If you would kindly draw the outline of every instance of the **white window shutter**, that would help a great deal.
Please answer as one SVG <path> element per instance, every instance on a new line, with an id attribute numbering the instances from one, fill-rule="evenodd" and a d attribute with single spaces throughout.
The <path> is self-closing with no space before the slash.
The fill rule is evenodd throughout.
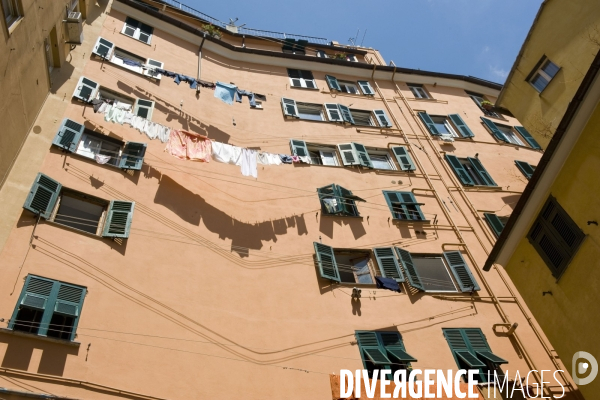
<path id="1" fill-rule="evenodd" d="M 369 82 L 367 81 L 358 81 L 358 83 L 362 91 L 365 95 L 374 95 L 374 91 Z"/>
<path id="2" fill-rule="evenodd" d="M 88 102 L 94 99 L 99 88 L 99 84 L 87 78 L 82 76 L 79 80 L 77 85 L 72 96 L 83 102 Z"/>
<path id="3" fill-rule="evenodd" d="M 282 97 L 281 100 L 282 109 L 285 116 L 296 117 L 298 117 L 298 111 L 296 103 L 296 101 L 292 99 Z"/>
<path id="4" fill-rule="evenodd" d="M 341 112 L 338 107 L 338 104 L 332 103 L 325 103 L 324 105 L 326 110 L 329 121 L 336 122 L 341 122 L 343 121 Z"/>
<path id="5" fill-rule="evenodd" d="M 106 59 L 110 59 L 112 55 L 114 48 L 115 47 L 113 43 L 99 36 L 92 51 L 93 54 L 101 58 Z"/>
<path id="6" fill-rule="evenodd" d="M 146 62 L 146 64 L 149 68 L 143 70 L 143 74 L 157 80 L 161 80 L 162 74 L 153 72 L 153 68 L 163 69 L 164 63 L 159 61 L 148 58 Z"/>
<path id="7" fill-rule="evenodd" d="M 341 156 L 343 165 L 347 166 L 356 165 L 360 165 L 359 157 L 352 143 L 346 143 L 342 144 L 338 144 L 337 146 Z"/>
<path id="8" fill-rule="evenodd" d="M 385 111 L 383 110 L 373 110 L 374 113 L 380 126 L 388 128 L 392 126 L 391 122 L 388 117 Z"/>

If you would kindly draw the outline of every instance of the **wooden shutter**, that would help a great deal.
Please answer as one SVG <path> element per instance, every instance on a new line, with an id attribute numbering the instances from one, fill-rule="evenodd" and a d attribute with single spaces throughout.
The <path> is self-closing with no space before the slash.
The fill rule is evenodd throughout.
<path id="1" fill-rule="evenodd" d="M 102 234 L 103 237 L 122 238 L 129 238 L 130 230 L 132 220 L 135 203 L 134 202 L 120 201 L 115 200 L 110 202 Z"/>
<path id="2" fill-rule="evenodd" d="M 481 290 L 476 280 L 465 261 L 460 251 L 448 251 L 443 253 L 444 256 L 460 288 L 461 292 L 468 292 Z"/>
<path id="3" fill-rule="evenodd" d="M 451 167 L 463 185 L 472 186 L 475 184 L 471 177 L 456 156 L 448 154 L 446 154 L 445 157 Z"/>
<path id="4" fill-rule="evenodd" d="M 357 331 L 355 334 L 363 360 L 368 361 L 376 365 L 391 365 L 392 363 L 382 350 L 382 346 L 380 346 L 376 332 Z"/>
<path id="5" fill-rule="evenodd" d="M 147 145 L 146 143 L 130 142 L 126 142 L 124 149 L 122 153 L 119 165 L 120 168 L 130 170 L 141 170 Z"/>
<path id="6" fill-rule="evenodd" d="M 338 144 L 337 146 L 341 156 L 343 165 L 347 166 L 354 165 L 359 165 L 360 163 L 357 152 L 356 152 L 355 148 L 352 143 L 347 143 L 345 144 Z"/>
<path id="7" fill-rule="evenodd" d="M 54 312 L 56 313 L 73 317 L 74 319 L 70 340 L 74 340 L 75 338 L 77 325 L 87 290 L 86 288 L 79 286 L 72 285 L 64 283 L 59 283 L 59 287 L 54 308 Z"/>
<path id="8" fill-rule="evenodd" d="M 291 86 L 296 87 L 302 87 L 302 80 L 300 70 L 294 69 L 288 69 L 288 75 L 291 81 Z M 293 41 L 295 40 L 293 39 L 289 39 Z M 293 52 L 293 48 L 292 46 L 292 50 Z"/>
<path id="9" fill-rule="evenodd" d="M 374 95 L 374 91 L 369 82 L 367 81 L 358 81 L 358 83 L 362 91 L 365 95 Z"/>
<path id="10" fill-rule="evenodd" d="M 430 116 L 425 112 L 419 112 L 418 114 L 422 121 L 426 126 L 431 135 L 440 135 L 440 134 Z"/>
<path id="11" fill-rule="evenodd" d="M 520 126 L 514 126 L 515 130 L 524 138 L 533 149 L 541 149 L 541 147 L 538 143 L 524 127 Z"/>
<path id="12" fill-rule="evenodd" d="M 417 362 L 418 360 L 412 356 L 407 353 L 400 334 L 397 332 L 377 332 L 381 344 L 384 348 L 388 356 L 393 356 L 389 359 L 395 359 L 400 362 L 403 363 Z"/>
<path id="13" fill-rule="evenodd" d="M 361 165 L 368 168 L 373 168 L 373 165 L 368 153 L 366 149 L 362 144 L 356 143 L 352 143 L 353 146 L 356 151 L 360 165 Z"/>
<path id="14" fill-rule="evenodd" d="M 337 79 L 333 76 L 329 75 L 325 75 L 326 80 L 328 85 L 330 89 L 338 91 L 341 91 L 341 89 Z"/>
<path id="15" fill-rule="evenodd" d="M 532 178 L 535 168 L 528 163 L 523 161 L 519 161 L 515 160 L 515 163 L 519 169 L 528 180 Z"/>
<path id="16" fill-rule="evenodd" d="M 457 128 L 459 131 L 462 137 L 474 137 L 473 133 L 467 125 L 459 114 L 450 114 L 448 116 Z"/>
<path id="17" fill-rule="evenodd" d="M 320 271 L 320 276 L 323 278 L 328 279 L 339 282 L 341 281 L 337 264 L 335 258 L 334 252 L 332 247 L 319 243 L 315 242 L 313 243 Z"/>
<path id="18" fill-rule="evenodd" d="M 409 219 L 416 220 L 425 220 L 424 214 L 423 214 L 419 204 L 416 199 L 412 192 L 397 192 L 401 199 L 405 212 L 409 217 Z M 413 215 L 415 210 L 408 209 L 407 205 L 413 205 L 417 212 L 417 215 Z"/>
<path id="19" fill-rule="evenodd" d="M 78 123 L 72 120 L 65 118 L 62 122 L 56 135 L 53 140 L 53 144 L 66 150 L 73 153 L 76 149 L 79 142 L 84 131 L 84 125 Z"/>
<path id="20" fill-rule="evenodd" d="M 406 146 L 395 146 L 391 148 L 391 149 L 397 160 L 401 170 L 406 171 L 412 171 L 416 170 L 415 164 L 414 164 L 412 159 Z"/>
<path id="21" fill-rule="evenodd" d="M 60 183 L 39 172 L 30 190 L 30 192 L 23 206 L 23 208 L 37 214 L 39 213 L 42 218 L 47 219 L 50 217 L 58 199 L 62 186 Z"/>
<path id="22" fill-rule="evenodd" d="M 497 215 L 493 213 L 483 213 L 484 217 L 497 238 L 499 237 L 504 227 L 504 225 Z"/>
<path id="23" fill-rule="evenodd" d="M 340 111 L 343 121 L 354 125 L 355 123 L 349 108 L 348 107 L 344 105 L 338 104 L 338 107 Z"/>
<path id="24" fill-rule="evenodd" d="M 443 329 L 444 334 L 458 366 L 462 366 L 460 362 L 465 363 L 471 368 L 475 369 L 479 369 L 487 366 L 479 360 L 472 349 L 468 344 L 468 340 L 464 332 L 466 329 Z"/>
<path id="25" fill-rule="evenodd" d="M 487 186 L 497 186 L 497 185 L 485 168 L 483 166 L 481 162 L 476 158 L 469 157 L 468 159 L 483 181 Z"/>
<path id="26" fill-rule="evenodd" d="M 290 148 L 292 155 L 295 155 L 303 157 L 308 156 L 309 154 L 306 143 L 305 142 L 300 140 L 293 139 L 291 140 L 290 141 Z"/>
<path id="27" fill-rule="evenodd" d="M 91 80 L 82 76 L 79 80 L 75 90 L 72 96 L 84 102 L 92 101 L 96 92 L 99 87 L 98 83 Z"/>
<path id="28" fill-rule="evenodd" d="M 298 117 L 298 111 L 296 103 L 296 101 L 292 99 L 282 97 L 281 102 L 283 112 L 285 116 L 296 117 Z"/>
<path id="29" fill-rule="evenodd" d="M 373 251 L 375 255 L 380 271 L 383 277 L 391 278 L 396 280 L 397 282 L 401 283 L 405 281 L 405 278 L 403 273 L 398 262 L 397 257 L 392 247 L 385 248 L 374 248 Z"/>
<path id="30" fill-rule="evenodd" d="M 99 37 L 92 51 L 92 53 L 100 57 L 100 58 L 109 59 L 111 56 L 114 49 L 114 44 L 111 42 L 101 37 Z"/>
<path id="31" fill-rule="evenodd" d="M 385 110 L 378 109 L 373 111 L 378 121 L 380 126 L 385 127 L 392 127 L 392 125 L 385 111 Z"/>
<path id="32" fill-rule="evenodd" d="M 358 216 L 360 215 L 356 206 L 355 201 L 365 201 L 359 197 L 354 195 L 351 191 L 342 187 L 338 185 L 334 185 L 334 189 L 337 197 L 338 203 L 340 203 L 342 207 L 343 211 L 345 215 L 354 216 Z"/>
<path id="33" fill-rule="evenodd" d="M 475 328 L 467 328 L 463 330 L 464 334 L 466 337 L 470 346 L 480 360 L 485 359 L 496 365 L 503 364 L 507 364 L 508 361 L 496 355 L 492 352 L 488 343 L 481 329 Z"/>
<path id="34" fill-rule="evenodd" d="M 322 212 L 328 214 L 335 214 L 343 212 L 343 206 L 340 201 L 337 194 L 336 185 L 332 184 L 317 189 L 317 191 L 322 208 Z M 336 202 L 335 206 L 330 209 L 328 209 L 325 203 L 324 199 L 334 199 Z"/>
<path id="35" fill-rule="evenodd" d="M 399 195 L 399 192 L 389 191 L 383 191 L 383 193 L 393 218 L 394 219 L 401 219 L 400 211 L 396 209 L 401 202 L 401 199 Z"/>
<path id="36" fill-rule="evenodd" d="M 154 72 L 154 69 L 145 69 L 143 70 L 143 74 L 157 80 L 161 80 L 162 74 Z M 154 68 L 163 69 L 164 65 L 164 63 L 159 61 L 148 58 L 146 62 L 147 65 Z"/>
<path id="37" fill-rule="evenodd" d="M 52 313 L 52 309 L 54 302 L 54 298 L 56 294 L 55 287 L 55 281 L 32 275 L 28 275 L 8 325 L 9 329 L 13 329 L 16 322 L 19 311 L 22 307 L 32 308 L 43 312 L 39 328 L 37 333 L 45 335 L 47 332 Z"/>
<path id="38" fill-rule="evenodd" d="M 503 141 L 507 143 L 511 143 L 510 142 L 504 134 L 496 125 L 494 122 L 484 117 L 480 117 L 483 122 L 488 128 L 490 131 L 498 140 Z"/>
<path id="39" fill-rule="evenodd" d="M 325 103 L 324 105 L 326 110 L 329 121 L 335 122 L 339 122 L 343 121 L 340 110 L 339 109 L 337 104 L 333 103 Z"/>
<path id="40" fill-rule="evenodd" d="M 399 259 L 405 272 L 410 285 L 414 288 L 423 291 L 425 291 L 422 281 L 418 272 L 413 262 L 412 258 L 411 253 L 401 248 L 395 247 L 396 252 L 399 256 Z"/>

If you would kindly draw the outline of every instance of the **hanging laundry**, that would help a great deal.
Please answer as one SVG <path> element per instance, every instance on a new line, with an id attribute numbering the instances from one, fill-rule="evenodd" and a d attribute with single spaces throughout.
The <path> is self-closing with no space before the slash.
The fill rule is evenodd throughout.
<path id="1" fill-rule="evenodd" d="M 296 155 L 293 155 L 291 156 L 292 160 L 293 163 L 297 163 L 301 162 L 300 157 Z"/>
<path id="2" fill-rule="evenodd" d="M 112 157 L 108 155 L 96 154 L 95 157 L 95 159 L 98 164 L 106 164 L 111 158 Z"/>
<path id="3" fill-rule="evenodd" d="M 246 91 L 247 90 L 242 90 L 238 88 L 235 92 L 235 101 L 241 103 L 242 103 L 242 96 L 246 96 L 249 97 L 249 102 L 251 107 L 256 107 L 256 104 L 255 97 L 254 93 Z"/>
<path id="4" fill-rule="evenodd" d="M 93 106 L 94 113 L 100 112 L 99 111 L 100 107 L 105 103 L 103 100 L 99 99 L 95 99 L 90 102 Z"/>
<path id="5" fill-rule="evenodd" d="M 257 151 L 248 149 L 243 149 L 241 156 L 241 172 L 243 176 L 251 176 L 257 179 Z"/>
<path id="6" fill-rule="evenodd" d="M 165 150 L 175 157 L 185 160 L 195 160 L 209 162 L 211 153 L 212 153 L 211 141 L 205 137 L 191 132 L 175 130 L 172 130 Z"/>
<path id="7" fill-rule="evenodd" d="M 255 93 L 254 95 L 255 95 L 256 100 L 263 101 L 267 101 L 267 99 L 265 95 Z"/>
<path id="8" fill-rule="evenodd" d="M 181 81 L 189 83 L 191 89 L 196 89 L 198 83 L 196 79 L 191 77 L 179 74 L 178 73 L 175 77 L 174 82 L 178 85 L 179 85 Z"/>
<path id="9" fill-rule="evenodd" d="M 218 142 L 214 142 L 212 145 L 212 155 L 215 160 L 216 161 L 224 163 L 231 163 L 232 158 L 234 153 L 233 148 L 234 146 Z"/>
<path id="10" fill-rule="evenodd" d="M 377 288 L 380 288 L 389 290 L 400 293 L 402 292 L 398 283 L 395 279 L 380 276 L 376 276 L 376 284 Z"/>
<path id="11" fill-rule="evenodd" d="M 207 81 L 199 80 L 198 79 L 198 84 L 199 84 L 203 87 L 207 88 L 212 89 L 214 90 L 216 86 L 215 83 Z"/>
<path id="12" fill-rule="evenodd" d="M 291 156 L 282 154 L 279 154 L 279 156 L 281 160 L 282 163 L 287 164 L 292 164 L 293 160 Z"/>
<path id="13" fill-rule="evenodd" d="M 143 67 L 143 65 L 141 62 L 134 60 L 126 58 L 121 58 L 123 64 L 131 66 Z"/>
<path id="14" fill-rule="evenodd" d="M 268 159 L 268 164 L 271 165 L 281 165 L 282 163 L 282 159 L 281 161 L 280 155 L 276 154 L 268 153 L 267 157 Z"/>
<path id="15" fill-rule="evenodd" d="M 311 164 L 312 162 L 310 157 L 308 156 L 298 156 L 300 160 L 300 162 L 307 164 Z"/>
<path id="16" fill-rule="evenodd" d="M 257 155 L 257 162 L 258 164 L 267 165 L 269 164 L 269 157 L 268 153 L 267 153 L 262 152 Z"/>
<path id="17" fill-rule="evenodd" d="M 234 85 L 228 84 L 221 82 L 217 82 L 215 92 L 213 96 L 220 99 L 224 102 L 229 105 L 233 104 L 234 95 L 236 94 L 237 87 Z"/>

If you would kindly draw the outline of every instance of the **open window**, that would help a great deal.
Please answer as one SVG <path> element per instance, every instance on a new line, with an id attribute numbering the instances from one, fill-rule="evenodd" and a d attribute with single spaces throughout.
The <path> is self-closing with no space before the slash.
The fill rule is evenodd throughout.
<path id="1" fill-rule="evenodd" d="M 425 205 L 422 203 L 418 203 L 413 193 L 411 192 L 383 191 L 383 193 L 394 220 L 425 221 L 427 221 L 421 209 L 421 205 Z"/>
<path id="2" fill-rule="evenodd" d="M 323 278 L 342 283 L 361 284 L 375 284 L 374 275 L 372 269 L 371 252 L 367 250 L 345 249 L 335 249 L 321 243 L 314 242 L 315 253 L 320 275 Z"/>
<path id="3" fill-rule="evenodd" d="M 419 112 L 418 115 L 423 122 L 430 134 L 434 136 L 442 135 L 443 136 L 449 136 L 455 138 L 467 138 L 475 136 L 459 114 L 452 114 L 447 116 L 443 115 L 431 115 L 425 112 Z"/>
<path id="4" fill-rule="evenodd" d="M 128 36 L 147 44 L 151 43 L 153 32 L 153 27 L 140 22 L 130 17 L 127 17 L 121 33 Z"/>
<path id="5" fill-rule="evenodd" d="M 96 56 L 118 66 L 148 77 L 155 80 L 160 80 L 162 75 L 159 73 L 155 72 L 155 69 L 162 69 L 165 64 L 160 61 L 140 56 L 122 48 L 117 47 L 111 42 L 101 37 L 99 37 L 92 51 Z"/>
<path id="6" fill-rule="evenodd" d="M 509 218 L 508 216 L 499 216 L 494 213 L 483 213 L 484 217 L 490 228 L 494 234 L 497 239 L 499 237 L 507 222 Z"/>
<path id="7" fill-rule="evenodd" d="M 373 169 L 386 170 L 397 170 L 396 166 L 390 154 L 386 149 L 372 148 L 366 148 Z"/>
<path id="8" fill-rule="evenodd" d="M 369 376 L 372 377 L 375 370 L 390 370 L 391 372 L 387 379 L 392 380 L 395 372 L 399 370 L 407 370 L 407 376 L 411 368 L 411 362 L 419 361 L 406 352 L 402 337 L 398 331 L 356 331 L 355 334 L 364 368 L 368 371 Z"/>
<path id="9" fill-rule="evenodd" d="M 305 55 L 306 53 L 306 46 L 309 42 L 306 40 L 298 40 L 291 38 L 287 38 L 283 40 L 282 53 L 292 54 Z"/>
<path id="10" fill-rule="evenodd" d="M 356 205 L 356 201 L 360 201 L 364 202 L 365 200 L 355 195 L 349 190 L 335 184 L 333 184 L 317 189 L 323 215 L 352 216 L 356 217 L 360 216 Z"/>
<path id="11" fill-rule="evenodd" d="M 313 89 L 317 89 L 317 87 L 312 72 L 307 70 L 288 69 L 288 74 L 290 81 L 292 87 Z"/>
<path id="12" fill-rule="evenodd" d="M 536 168 L 536 167 L 526 162 L 522 161 L 515 160 L 515 163 L 518 168 L 528 180 L 530 180 Z"/>
<path id="13" fill-rule="evenodd" d="M 496 112 L 492 110 L 487 109 L 483 106 L 484 102 L 489 101 L 483 95 L 476 93 L 467 91 L 467 93 L 484 114 L 485 115 L 491 117 L 498 118 L 502 118 L 501 115 Z"/>
<path id="14" fill-rule="evenodd" d="M 407 84 L 415 99 L 431 99 L 431 97 L 424 87 L 420 84 L 415 84 L 409 83 Z"/>
<path id="15" fill-rule="evenodd" d="M 497 186 L 497 185 L 478 158 L 466 157 L 468 158 L 460 158 L 446 153 L 445 157 L 450 166 L 454 171 L 456 175 L 463 185 L 468 186 Z"/>
<path id="16" fill-rule="evenodd" d="M 302 120 L 323 121 L 325 120 L 323 108 L 323 104 L 310 103 L 300 102 L 296 102 L 297 112 L 298 112 L 297 117 Z"/>

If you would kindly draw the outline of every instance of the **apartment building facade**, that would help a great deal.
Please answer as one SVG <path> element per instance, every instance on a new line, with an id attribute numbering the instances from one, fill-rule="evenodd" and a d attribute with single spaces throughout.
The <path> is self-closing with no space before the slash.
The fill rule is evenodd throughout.
<path id="1" fill-rule="evenodd" d="M 529 374 L 529 385 L 544 381 L 562 367 L 504 273 L 483 274 L 481 267 L 527 182 L 518 162 L 536 165 L 543 152 L 517 119 L 491 107 L 502 86 L 475 78 L 388 66 L 375 49 L 347 47 L 317 38 L 269 36 L 219 24 L 188 8 L 172 7 L 172 2 L 114 0 L 89 29 L 98 34 L 73 54 L 86 60 L 80 74 L 71 76 L 58 91 L 67 94 L 58 114 L 39 113 L 45 136 L 37 148 L 44 156 L 31 162 L 22 151 L 15 166 L 21 170 L 15 203 L 3 213 L 9 222 L 1 254 L 0 309 L 4 325 L 0 331 L 0 378 L 10 399 L 31 393 L 69 398 L 330 398 L 340 369 L 480 369 L 479 382 L 486 382 L 488 370 L 527 377 L 530 370 L 551 372 Z M 544 393 L 575 398 L 579 395 L 568 374 L 557 374 Z"/>

